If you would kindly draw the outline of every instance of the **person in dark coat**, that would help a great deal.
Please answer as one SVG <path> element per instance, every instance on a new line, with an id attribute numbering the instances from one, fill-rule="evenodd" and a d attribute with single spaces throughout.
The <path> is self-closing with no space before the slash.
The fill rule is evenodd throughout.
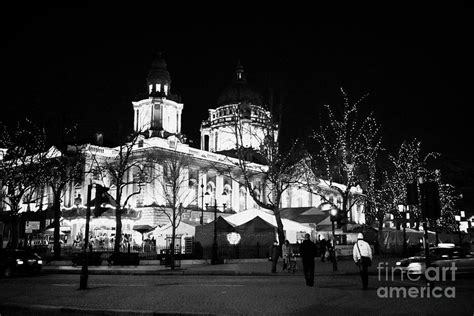
<path id="1" fill-rule="evenodd" d="M 327 239 L 329 240 L 326 240 L 326 250 L 328 251 L 329 255 L 330 256 L 328 258 L 331 263 L 333 260 L 333 245 L 331 241 L 331 240 Z"/>
<path id="2" fill-rule="evenodd" d="M 316 256 L 316 247 L 314 243 L 310 239 L 310 234 L 306 233 L 303 241 L 300 247 L 300 254 L 302 259 L 304 275 L 306 281 L 306 285 L 310 286 L 314 286 L 314 274 L 315 264 L 314 259 Z"/>
<path id="3" fill-rule="evenodd" d="M 278 259 L 282 256 L 281 251 L 281 247 L 279 246 L 277 241 L 274 241 L 274 242 L 270 249 L 270 255 L 272 262 L 272 266 L 271 271 L 272 273 L 276 273 L 276 270 Z"/>
<path id="4" fill-rule="evenodd" d="M 326 241 L 323 236 L 322 238 L 319 242 L 319 246 L 321 258 L 321 261 L 324 262 L 325 260 L 326 246 Z"/>

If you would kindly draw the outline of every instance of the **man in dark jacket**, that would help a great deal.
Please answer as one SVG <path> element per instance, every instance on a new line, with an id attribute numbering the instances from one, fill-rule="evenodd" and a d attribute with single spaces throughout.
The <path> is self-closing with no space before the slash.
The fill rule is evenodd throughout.
<path id="1" fill-rule="evenodd" d="M 277 241 L 274 241 L 274 242 L 270 249 L 270 255 L 272 262 L 272 266 L 271 271 L 272 273 L 276 273 L 276 270 L 278 259 L 282 256 L 281 251 L 281 247 L 279 246 Z"/>
<path id="2" fill-rule="evenodd" d="M 310 234 L 306 233 L 303 241 L 300 247 L 300 254 L 302 258 L 303 268 L 305 278 L 306 282 L 306 285 L 310 286 L 314 286 L 314 274 L 315 264 L 314 259 L 316 255 L 316 247 L 314 243 L 310 239 Z"/>

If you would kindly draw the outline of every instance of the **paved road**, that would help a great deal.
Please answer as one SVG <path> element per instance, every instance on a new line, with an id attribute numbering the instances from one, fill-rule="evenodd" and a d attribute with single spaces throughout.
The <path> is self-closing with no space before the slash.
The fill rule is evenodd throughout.
<path id="1" fill-rule="evenodd" d="M 9 315 L 28 314 L 29 310 L 20 308 L 36 305 L 35 315 L 53 315 L 57 314 L 84 315 L 94 313 L 104 315 L 100 310 L 116 310 L 118 315 L 123 314 L 161 313 L 222 314 L 236 314 L 259 315 L 263 314 L 326 315 L 338 315 L 342 314 L 357 315 L 410 315 L 414 314 L 447 315 L 474 315 L 474 302 L 471 297 L 474 292 L 474 282 L 473 278 L 459 279 L 452 283 L 439 284 L 444 288 L 454 286 L 456 298 L 378 298 L 377 293 L 378 288 L 391 286 L 419 288 L 426 285 L 422 282 L 392 281 L 378 280 L 377 276 L 370 276 L 370 289 L 366 291 L 361 290 L 359 277 L 351 275 L 325 276 L 316 277 L 315 287 L 307 287 L 301 275 L 248 276 L 150 275 L 146 276 L 128 275 L 90 275 L 88 290 L 79 290 L 79 275 L 47 274 L 33 277 L 18 277 L 10 279 L 0 279 L 0 315 Z M 59 313 L 61 307 L 66 307 Z"/>

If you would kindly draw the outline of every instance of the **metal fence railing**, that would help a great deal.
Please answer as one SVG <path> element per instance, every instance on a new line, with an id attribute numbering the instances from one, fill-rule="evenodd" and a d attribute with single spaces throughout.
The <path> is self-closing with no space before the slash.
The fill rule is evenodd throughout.
<path id="1" fill-rule="evenodd" d="M 222 259 L 235 259 L 258 258 L 269 258 L 269 248 L 263 245 L 243 246 L 218 245 L 218 256 Z M 138 253 L 140 260 L 160 260 L 161 255 L 169 254 L 168 248 L 164 246 L 145 245 L 141 246 L 121 247 L 120 252 Z M 198 243 L 194 243 L 192 248 L 183 246 L 175 248 L 176 259 L 208 259 L 212 258 L 213 250 L 212 246 L 201 247 Z M 61 260 L 69 260 L 78 254 L 82 252 L 82 247 L 67 245 L 62 245 L 61 250 Z M 55 257 L 52 245 L 47 246 L 35 247 L 31 249 L 47 260 L 51 260 Z M 105 260 L 114 252 L 114 247 L 92 247 L 92 252 L 101 254 L 101 258 Z"/>

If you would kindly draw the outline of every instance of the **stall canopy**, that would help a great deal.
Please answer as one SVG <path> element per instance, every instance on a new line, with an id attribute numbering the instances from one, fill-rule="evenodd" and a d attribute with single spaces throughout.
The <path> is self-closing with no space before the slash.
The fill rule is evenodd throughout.
<path id="1" fill-rule="evenodd" d="M 239 226 L 248 222 L 252 220 L 256 217 L 260 218 L 274 227 L 278 227 L 277 226 L 276 220 L 274 215 L 258 209 L 248 209 L 248 210 L 231 215 L 225 218 L 226 221 L 234 226 Z M 299 239 L 300 233 L 311 233 L 312 229 L 308 226 L 301 224 L 291 220 L 286 219 L 282 219 L 283 228 L 286 233 L 286 237 L 291 243 L 295 243 Z"/>
<path id="2" fill-rule="evenodd" d="M 258 216 L 267 222 L 276 227 L 277 225 L 276 220 L 274 215 L 258 209 L 248 209 L 248 210 L 241 212 L 225 217 L 225 220 L 234 225 L 234 226 L 238 226 L 249 221 Z M 308 231 L 312 230 L 307 226 L 294 221 L 282 218 L 282 222 L 285 230 L 302 231 Z"/>
<path id="3" fill-rule="evenodd" d="M 133 228 L 133 230 L 140 232 L 142 235 L 142 240 L 143 238 L 143 234 L 153 231 L 157 226 L 143 225 L 134 225 Z"/>
<path id="4" fill-rule="evenodd" d="M 172 227 L 171 223 L 167 223 L 167 224 L 156 229 L 153 233 L 154 237 L 155 237 L 157 246 L 166 246 L 166 237 L 172 236 Z M 183 238 L 195 236 L 196 226 L 192 225 L 189 223 L 181 221 L 175 231 L 175 234 L 183 237 Z"/>

